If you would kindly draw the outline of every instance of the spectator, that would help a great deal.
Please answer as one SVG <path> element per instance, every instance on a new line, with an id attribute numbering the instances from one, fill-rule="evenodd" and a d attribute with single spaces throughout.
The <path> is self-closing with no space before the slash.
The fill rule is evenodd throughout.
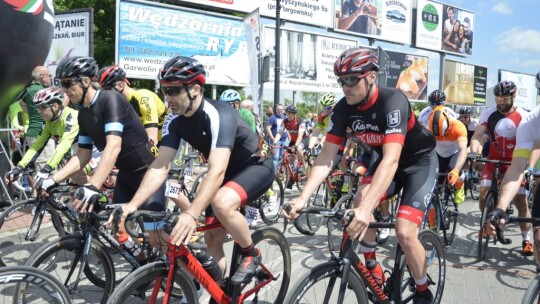
<path id="1" fill-rule="evenodd" d="M 266 132 L 268 137 L 268 143 L 272 144 L 278 131 L 278 128 L 286 117 L 284 114 L 284 107 L 281 103 L 276 106 L 276 114 L 271 116 L 268 121 L 266 128 Z M 279 144 L 278 142 L 279 147 L 274 149 L 273 154 L 273 159 L 274 167 L 276 171 L 279 169 L 279 160 L 283 152 L 285 147 L 288 143 L 288 134 L 286 130 L 281 137 Z"/>

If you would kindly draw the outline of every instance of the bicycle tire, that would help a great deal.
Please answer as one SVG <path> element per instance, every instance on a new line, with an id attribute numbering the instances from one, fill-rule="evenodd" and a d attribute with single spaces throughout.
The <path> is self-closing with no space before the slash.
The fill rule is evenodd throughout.
<path id="1" fill-rule="evenodd" d="M 203 171 L 205 172 L 200 173 L 195 179 L 192 186 L 191 191 L 193 194 L 195 196 L 199 188 L 201 183 L 207 175 L 208 171 Z"/>
<path id="2" fill-rule="evenodd" d="M 46 206 L 46 211 L 49 215 L 52 226 L 47 224 L 47 216 L 44 216 L 40 225 L 37 237 L 35 241 L 26 241 L 25 237 L 28 232 L 35 218 L 39 221 L 35 215 L 36 202 L 32 200 L 17 203 L 6 209 L 0 216 L 0 230 L 2 233 L 0 244 L 0 266 L 7 266 L 24 265 L 30 255 L 37 251 L 42 245 L 52 240 L 65 235 L 64 227 L 60 216 L 57 211 Z M 37 229 L 37 221 L 36 226 L 31 229 Z"/>
<path id="3" fill-rule="evenodd" d="M 66 304 L 72 303 L 68 291 L 54 277 L 42 270 L 27 266 L 8 266 L 0 269 L 0 290 L 2 290 L 2 294 L 0 297 L 0 302 L 5 303 L 43 303 Z M 13 294 L 12 298 L 8 297 Z"/>
<path id="4" fill-rule="evenodd" d="M 440 238 L 433 232 L 429 230 L 421 230 L 418 235 L 419 240 L 426 251 L 426 271 L 428 278 L 428 285 L 437 285 L 436 289 L 433 293 L 433 303 L 440 303 L 444 290 L 446 272 L 445 253 Z M 409 303 L 415 295 L 415 287 L 416 285 L 406 262 L 404 253 L 400 246 L 396 251 L 396 255 L 394 269 L 392 276 L 393 291 L 399 290 L 401 292 L 394 292 L 393 296 L 395 303 Z"/>
<path id="5" fill-rule="evenodd" d="M 444 218 L 443 233 L 445 244 L 447 247 L 451 245 L 455 237 L 455 233 L 456 231 L 459 214 L 457 205 L 454 198 L 453 194 L 449 194 L 444 200 L 444 208 L 440 211 L 444 210 L 444 216 L 441 218 Z"/>
<path id="6" fill-rule="evenodd" d="M 523 304 L 536 304 L 540 302 L 540 276 L 537 275 L 536 277 L 531 280 L 521 302 Z"/>
<path id="7" fill-rule="evenodd" d="M 162 286 L 166 283 L 168 272 L 167 264 L 163 261 L 158 261 L 146 265 L 139 268 L 126 277 L 116 288 L 107 301 L 108 304 L 130 303 L 148 303 L 146 296 L 147 291 L 151 296 L 153 286 L 152 282 L 158 278 L 162 278 Z M 199 303 L 195 285 L 191 276 L 183 267 L 177 267 L 174 279 L 175 284 L 173 288 L 179 293 L 182 293 L 187 303 Z M 164 292 L 163 286 L 159 292 Z"/>
<path id="8" fill-rule="evenodd" d="M 307 203 L 307 207 L 317 206 L 320 207 L 327 207 L 329 199 L 328 194 L 328 190 L 327 186 L 325 182 L 322 182 L 317 188 L 314 194 L 311 195 Z M 324 220 L 324 216 L 317 214 L 305 214 L 306 222 L 308 229 L 314 233 L 320 228 Z"/>
<path id="9" fill-rule="evenodd" d="M 302 192 L 304 188 L 308 178 L 309 172 L 311 167 L 310 167 L 305 164 L 304 163 L 304 168 L 302 172 L 298 172 L 296 173 L 297 177 L 296 185 L 298 190 L 301 192 Z"/>
<path id="10" fill-rule="evenodd" d="M 96 293 L 103 293 L 100 302 L 104 304 L 114 289 L 115 277 L 114 266 L 110 256 L 100 243 L 95 240 L 92 241 L 90 253 L 86 264 L 83 269 L 84 275 L 81 279 L 87 278 L 90 283 L 82 284 L 78 282 L 76 291 L 73 290 L 75 286 L 65 286 L 75 283 L 71 281 L 66 283 L 66 269 L 75 269 L 69 279 L 77 276 L 79 270 L 78 265 L 80 256 L 84 248 L 86 241 L 85 237 L 80 235 L 69 235 L 57 240 L 46 244 L 37 250 L 38 251 L 28 259 L 26 265 L 42 269 L 57 277 L 60 282 L 66 287 L 72 296 L 82 296 L 86 297 L 76 299 L 88 302 L 94 301 Z M 83 286 L 86 291 L 80 291 Z M 98 258 L 96 262 L 94 258 Z"/>
<path id="11" fill-rule="evenodd" d="M 259 213 L 263 222 L 267 225 L 272 225 L 278 221 L 281 217 L 281 212 L 284 202 L 284 190 L 283 185 L 281 181 L 278 176 L 275 176 L 274 181 L 271 187 L 276 196 L 276 202 L 271 202 L 271 198 L 267 194 L 263 194 L 259 199 L 260 202 L 259 207 Z"/>
<path id="12" fill-rule="evenodd" d="M 465 188 L 465 193 L 470 193 L 471 198 L 474 200 L 478 200 L 478 196 L 476 193 L 478 188 L 477 184 L 473 182 L 470 178 L 466 178 L 464 186 Z"/>
<path id="13" fill-rule="evenodd" d="M 316 303 L 337 303 L 339 291 L 340 282 L 336 282 L 337 280 L 341 281 L 343 272 L 341 270 L 342 266 L 336 261 L 330 261 L 318 265 L 313 268 L 305 275 L 298 280 L 287 297 L 284 303 L 291 304 Z M 357 273 L 351 269 L 347 282 L 347 287 L 343 303 L 358 303 L 360 304 L 369 303 L 365 285 Z M 333 290 L 328 290 L 329 285 L 333 285 Z M 326 290 L 326 293 L 322 294 L 322 290 Z M 317 283 L 321 284 L 318 288 Z M 327 280 L 331 281 L 328 284 Z"/>
<path id="14" fill-rule="evenodd" d="M 484 260 L 486 255 L 490 240 L 491 240 L 491 236 L 487 235 L 486 239 L 483 236 L 483 228 L 487 219 L 487 215 L 493 210 L 497 200 L 495 193 L 493 191 L 489 191 L 486 197 L 485 203 L 482 212 L 480 222 L 480 227 L 478 237 L 477 259 L 480 261 Z"/>

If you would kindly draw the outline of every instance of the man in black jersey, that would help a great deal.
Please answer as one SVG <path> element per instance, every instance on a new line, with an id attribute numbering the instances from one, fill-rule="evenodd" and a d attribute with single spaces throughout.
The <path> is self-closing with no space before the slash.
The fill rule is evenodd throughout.
<path id="1" fill-rule="evenodd" d="M 372 210 L 378 206 L 380 201 L 402 191 L 402 197 L 396 221 L 396 236 L 404 251 L 406 260 L 416 284 L 416 291 L 414 303 L 431 303 L 434 297 L 428 287 L 425 263 L 425 251 L 417 236 L 419 228 L 430 200 L 437 176 L 438 164 L 435 152 L 435 137 L 419 124 L 405 95 L 397 89 L 379 88 L 376 84 L 376 77 L 379 69 L 377 54 L 371 49 L 353 48 L 343 52 L 338 58 L 334 66 L 334 72 L 345 95 L 335 106 L 331 114 L 330 125 L 322 151 L 312 167 L 308 180 L 300 196 L 290 203 L 293 207 L 289 215 L 283 214 L 293 219 L 297 218 L 297 212 L 304 207 L 307 200 L 329 173 L 333 165 L 333 159 L 345 137 L 347 128 L 352 129 L 352 135 L 369 146 L 380 156 L 367 171 L 353 200 L 355 216 L 346 229 L 352 239 L 363 239 L 373 242 L 376 236 L 374 229 L 365 229 L 373 219 Z M 360 249 L 366 259 L 375 259 L 375 249 L 362 246 Z M 384 278 L 380 264 L 374 270 L 380 277 Z"/>
<path id="2" fill-rule="evenodd" d="M 226 262 L 222 244 L 226 239 L 226 232 L 229 232 L 242 249 L 243 260 L 237 272 L 230 280 L 234 283 L 248 282 L 254 274 L 260 260 L 260 252 L 253 245 L 246 219 L 237 209 L 260 196 L 270 187 L 274 178 L 274 170 L 271 160 L 262 161 L 254 155 L 257 151 L 258 137 L 233 107 L 221 102 L 204 98 L 205 71 L 203 65 L 193 58 L 178 56 L 167 61 L 158 75 L 168 105 L 173 115 L 169 115 L 163 126 L 163 136 L 158 156 L 150 167 L 139 189 L 129 204 L 124 205 L 123 218 L 137 210 L 146 199 L 165 182 L 172 162 L 176 154 L 181 138 L 208 158 L 208 173 L 198 192 L 196 197 L 189 207 L 180 214 L 177 224 L 170 235 L 170 239 L 176 244 L 187 243 L 197 227 L 197 218 L 205 209 L 206 223 L 212 223 L 219 220 L 226 229 L 213 229 L 205 232 L 205 240 L 209 252 L 224 271 Z"/>

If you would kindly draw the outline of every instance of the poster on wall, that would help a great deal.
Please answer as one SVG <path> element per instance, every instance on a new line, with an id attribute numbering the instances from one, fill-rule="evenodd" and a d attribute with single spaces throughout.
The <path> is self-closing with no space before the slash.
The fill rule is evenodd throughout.
<path id="1" fill-rule="evenodd" d="M 85 8 L 61 12 L 56 12 L 54 19 L 54 32 L 51 47 L 45 62 L 45 66 L 47 66 L 53 76 L 53 85 L 58 86 L 60 81 L 55 78 L 56 69 L 59 62 L 63 59 L 75 56 L 93 56 L 93 8 Z"/>
<path id="2" fill-rule="evenodd" d="M 452 104 L 465 105 L 486 106 L 487 75 L 487 68 L 470 64 L 463 63 L 449 60 L 445 60 L 444 63 L 443 88 L 446 95 L 446 102 Z"/>
<path id="3" fill-rule="evenodd" d="M 385 50 L 380 52 L 380 70 L 378 78 L 378 85 L 384 87 L 398 88 L 412 101 L 427 101 L 428 73 L 428 57 L 417 55 Z"/>
<path id="4" fill-rule="evenodd" d="M 473 12 L 445 4 L 429 0 L 418 0 L 416 22 L 416 33 L 415 47 L 445 52 L 463 56 L 473 56 L 474 28 L 475 20 Z"/>
<path id="5" fill-rule="evenodd" d="M 532 110 L 536 106 L 537 102 L 537 91 L 535 81 L 535 76 L 533 75 L 515 72 L 504 70 L 499 70 L 499 82 L 503 80 L 508 80 L 512 81 L 516 84 L 517 88 L 516 97 L 513 103 L 527 110 Z"/>
<path id="6" fill-rule="evenodd" d="M 389 1 L 381 0 L 335 0 L 335 15 L 334 30 L 367 37 L 382 40 L 404 44 L 410 44 L 411 39 L 412 11 L 411 0 L 393 0 Z"/>
<path id="7" fill-rule="evenodd" d="M 340 87 L 337 82 L 337 77 L 334 75 L 333 66 L 338 56 L 345 50 L 357 46 L 356 41 L 317 35 L 312 33 L 282 30 L 281 36 L 280 65 L 280 89 L 313 92 L 342 92 Z M 275 64 L 275 34 L 274 36 L 275 29 L 270 27 L 265 27 L 263 31 L 264 35 L 263 54 L 269 54 L 271 58 L 270 61 L 270 70 L 273 71 Z M 270 73 L 270 82 L 274 82 L 274 73 Z"/>
<path id="8" fill-rule="evenodd" d="M 195 58 L 205 66 L 207 83 L 225 85 L 246 85 L 250 83 L 250 74 L 244 23 L 239 19 L 233 17 L 213 14 L 162 4 L 119 0 L 117 7 L 117 28 L 116 63 L 125 70 L 128 77 L 147 79 L 156 79 L 159 70 L 168 59 L 179 55 Z"/>

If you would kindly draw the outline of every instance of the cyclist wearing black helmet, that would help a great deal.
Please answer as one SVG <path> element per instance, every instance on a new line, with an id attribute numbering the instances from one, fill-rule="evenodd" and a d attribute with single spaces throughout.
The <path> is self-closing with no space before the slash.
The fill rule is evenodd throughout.
<path id="1" fill-rule="evenodd" d="M 428 97 L 428 99 L 430 106 L 426 107 L 420 112 L 418 116 L 418 120 L 423 126 L 427 126 L 429 118 L 432 112 L 436 108 L 440 108 L 444 109 L 447 115 L 451 118 L 456 119 L 458 118 L 458 114 L 454 112 L 451 108 L 445 107 L 446 101 L 446 95 L 443 91 L 439 90 L 434 90 Z"/>
<path id="2" fill-rule="evenodd" d="M 408 264 L 416 283 L 415 303 L 431 303 L 434 297 L 428 288 L 429 284 L 424 261 L 425 251 L 417 237 L 419 228 L 426 210 L 426 204 L 417 204 L 429 197 L 435 183 L 438 163 L 435 151 L 435 137 L 418 123 L 407 98 L 402 92 L 396 89 L 378 87 L 376 83 L 377 72 L 379 68 L 377 55 L 373 50 L 361 48 L 352 48 L 343 52 L 338 58 L 334 66 L 334 72 L 345 96 L 337 102 L 331 116 L 330 128 L 321 152 L 312 167 L 306 184 L 300 196 L 291 201 L 292 209 L 290 214 L 285 216 L 295 219 L 298 215 L 297 211 L 303 208 L 311 195 L 327 176 L 332 167 L 334 157 L 345 137 L 347 128 L 352 130 L 351 135 L 372 148 L 379 157 L 365 175 L 353 200 L 355 216 L 346 229 L 351 239 L 363 239 L 373 242 L 376 236 L 374 229 L 365 229 L 373 219 L 373 209 L 378 206 L 381 198 L 391 197 L 403 189 L 401 204 L 399 208 L 396 223 L 396 233 L 399 243 L 403 247 Z M 375 249 L 362 246 L 361 251 L 367 259 L 375 257 Z"/>
<path id="3" fill-rule="evenodd" d="M 307 145 L 309 140 L 306 136 L 306 127 L 304 121 L 298 117 L 297 113 L 298 111 L 296 107 L 291 105 L 285 109 L 286 114 L 286 118 L 282 120 L 281 124 L 278 128 L 278 131 L 274 139 L 273 144 L 276 145 L 278 144 L 284 132 L 288 133 L 290 137 L 289 147 L 295 147 L 299 165 L 298 171 L 301 172 L 303 171 L 304 162 L 303 147 Z"/>
<path id="4" fill-rule="evenodd" d="M 469 145 L 471 140 L 477 125 L 478 125 L 478 121 L 474 118 L 473 108 L 470 106 L 461 106 L 458 111 L 459 115 L 458 119 L 467 127 L 467 147 L 471 146 Z"/>
<path id="5" fill-rule="evenodd" d="M 474 157 L 482 151 L 481 142 L 481 138 L 487 130 L 489 137 L 489 153 L 487 157 L 489 159 L 505 161 L 512 161 L 513 152 L 516 145 L 516 137 L 518 125 L 528 113 L 524 110 L 513 103 L 517 92 L 517 88 L 514 82 L 503 80 L 494 87 L 496 106 L 486 110 L 481 114 L 479 123 L 472 138 L 470 147 Z M 491 181 L 494 171 L 494 164 L 486 163 L 481 174 L 480 189 L 480 210 L 482 210 L 486 199 L 486 195 L 491 185 Z M 519 217 L 530 217 L 526 198 L 524 185 L 523 183 L 514 199 L 518 212 Z M 520 226 L 523 239 L 522 246 L 522 255 L 529 256 L 533 254 L 532 245 L 530 241 L 530 226 L 526 223 L 521 223 Z M 507 170 L 509 165 L 504 165 L 499 168 L 504 175 Z"/>

